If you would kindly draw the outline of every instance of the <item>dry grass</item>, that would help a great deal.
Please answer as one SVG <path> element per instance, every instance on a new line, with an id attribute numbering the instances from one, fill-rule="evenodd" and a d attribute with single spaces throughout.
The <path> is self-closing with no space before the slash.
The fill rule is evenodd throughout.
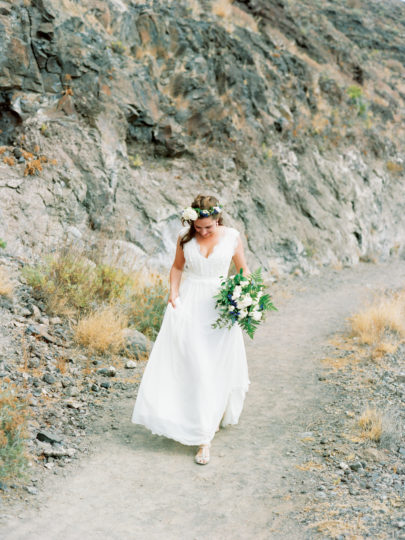
<path id="1" fill-rule="evenodd" d="M 4 267 L 0 267 L 0 296 L 11 297 L 12 297 L 14 286 L 11 280 L 8 272 Z"/>
<path id="2" fill-rule="evenodd" d="M 24 474 L 27 464 L 27 457 L 25 447 L 25 440 L 28 436 L 26 427 L 28 415 L 28 407 L 26 401 L 17 395 L 17 388 L 12 385 L 8 388 L 4 389 L 0 389 L 0 481 L 6 481 L 15 478 Z"/>
<path id="3" fill-rule="evenodd" d="M 118 351 L 124 344 L 124 330 L 127 326 L 128 321 L 126 316 L 124 315 L 113 306 L 110 306 L 100 309 L 94 312 L 80 320 L 75 330 L 75 341 L 91 350 L 101 353 Z"/>
<path id="4" fill-rule="evenodd" d="M 356 314 L 349 319 L 351 326 L 351 333 L 352 337 L 357 337 L 360 344 L 373 345 L 381 347 L 385 333 L 388 332 L 394 333 L 401 337 L 405 337 L 405 295 L 403 292 L 390 298 L 383 298 Z"/>
<path id="5" fill-rule="evenodd" d="M 377 409 L 373 408 L 367 408 L 362 414 L 358 420 L 358 425 L 361 429 L 361 437 L 377 442 L 380 442 L 383 431 L 383 416 Z"/>
<path id="6" fill-rule="evenodd" d="M 357 534 L 365 529 L 361 519 L 359 516 L 356 523 L 349 523 L 343 520 L 331 519 L 322 520 L 310 525 L 311 528 L 315 528 L 320 533 L 330 538 L 336 538 L 342 535 L 349 535 L 346 537 L 353 539 L 360 539 L 364 537 Z"/>
<path id="7" fill-rule="evenodd" d="M 404 167 L 402 163 L 395 162 L 391 161 L 387 161 L 386 164 L 387 170 L 395 174 L 400 174 L 404 171 Z"/>
<path id="8" fill-rule="evenodd" d="M 230 17 L 232 12 L 232 6 L 233 0 L 215 0 L 212 5 L 212 11 L 215 15 L 226 18 Z"/>

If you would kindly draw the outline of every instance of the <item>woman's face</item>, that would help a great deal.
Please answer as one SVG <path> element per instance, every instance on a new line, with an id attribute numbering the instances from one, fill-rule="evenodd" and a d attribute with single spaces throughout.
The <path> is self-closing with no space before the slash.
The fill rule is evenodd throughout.
<path id="1" fill-rule="evenodd" d="M 211 216 L 203 218 L 200 218 L 194 221 L 194 226 L 196 231 L 200 236 L 205 237 L 212 235 L 216 231 L 217 223 Z"/>

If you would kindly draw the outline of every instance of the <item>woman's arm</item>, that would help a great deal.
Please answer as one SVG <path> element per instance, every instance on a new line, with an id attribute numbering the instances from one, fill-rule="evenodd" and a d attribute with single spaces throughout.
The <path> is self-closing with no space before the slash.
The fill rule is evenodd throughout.
<path id="1" fill-rule="evenodd" d="M 176 252 L 174 261 L 170 271 L 170 287 L 169 298 L 168 302 L 175 308 L 175 301 L 178 296 L 180 283 L 183 270 L 185 263 L 185 259 L 183 249 L 180 245 L 180 236 L 177 241 Z"/>
<path id="2" fill-rule="evenodd" d="M 237 273 L 239 272 L 242 267 L 243 270 L 243 275 L 246 276 L 250 275 L 250 271 L 247 265 L 244 252 L 242 241 L 240 235 L 238 238 L 238 243 L 233 257 L 233 261 L 235 265 Z"/>

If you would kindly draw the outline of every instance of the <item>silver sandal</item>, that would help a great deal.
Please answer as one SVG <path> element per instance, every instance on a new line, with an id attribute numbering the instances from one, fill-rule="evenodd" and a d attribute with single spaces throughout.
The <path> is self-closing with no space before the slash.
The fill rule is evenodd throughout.
<path id="1" fill-rule="evenodd" d="M 209 463 L 210 457 L 210 444 L 202 444 L 204 445 L 200 445 L 199 449 L 195 457 L 195 461 L 197 464 L 204 465 Z"/>

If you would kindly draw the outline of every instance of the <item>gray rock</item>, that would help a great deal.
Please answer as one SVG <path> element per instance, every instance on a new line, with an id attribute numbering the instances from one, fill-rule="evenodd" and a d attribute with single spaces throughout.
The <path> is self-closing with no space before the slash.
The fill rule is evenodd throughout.
<path id="1" fill-rule="evenodd" d="M 31 306 L 33 319 L 37 321 L 41 318 L 42 314 L 40 310 L 37 305 L 33 304 Z"/>
<path id="2" fill-rule="evenodd" d="M 114 377 L 116 374 L 116 369 L 114 366 L 110 366 L 108 367 L 102 368 L 97 370 L 97 373 L 105 376 Z"/>
<path id="3" fill-rule="evenodd" d="M 37 433 L 36 438 L 40 441 L 48 442 L 52 444 L 57 443 L 59 443 L 58 444 L 62 442 L 62 440 L 61 436 L 47 430 L 42 430 Z"/>
<path id="4" fill-rule="evenodd" d="M 362 463 L 358 461 L 350 464 L 350 469 L 355 470 L 353 471 L 358 471 L 362 469 L 363 469 Z"/>
<path id="5" fill-rule="evenodd" d="M 66 456 L 71 457 L 76 454 L 76 450 L 72 448 L 66 448 L 60 447 L 62 448 L 55 448 L 43 449 L 42 454 L 46 457 L 51 457 L 57 459 L 61 458 Z"/>
<path id="6" fill-rule="evenodd" d="M 79 395 L 80 394 L 80 390 L 76 387 L 72 386 L 65 388 L 65 395 L 72 397 L 75 397 Z"/>
<path id="7" fill-rule="evenodd" d="M 150 351 L 152 343 L 145 335 L 135 329 L 131 328 L 127 328 L 124 332 L 125 344 L 125 350 L 130 352 L 138 359 L 140 355 Z"/>
<path id="8" fill-rule="evenodd" d="M 125 368 L 129 369 L 133 369 L 137 367 L 137 363 L 136 362 L 132 360 L 128 360 L 125 365 Z"/>
<path id="9" fill-rule="evenodd" d="M 405 373 L 400 373 L 395 376 L 396 381 L 400 383 L 405 383 Z"/>
<path id="10" fill-rule="evenodd" d="M 57 381 L 56 377 L 52 374 L 48 372 L 44 374 L 42 378 L 43 381 L 48 383 L 49 384 L 53 384 Z"/>
<path id="11" fill-rule="evenodd" d="M 34 495 L 38 494 L 38 489 L 36 487 L 32 486 L 24 486 L 24 489 L 30 494 Z"/>
<path id="12" fill-rule="evenodd" d="M 28 367 L 31 368 L 35 368 L 39 367 L 40 363 L 40 359 L 37 357 L 30 357 L 28 361 Z"/>
<path id="13" fill-rule="evenodd" d="M 91 390 L 94 392 L 99 392 L 100 390 L 100 388 L 98 384 L 94 383 L 91 386 Z"/>

